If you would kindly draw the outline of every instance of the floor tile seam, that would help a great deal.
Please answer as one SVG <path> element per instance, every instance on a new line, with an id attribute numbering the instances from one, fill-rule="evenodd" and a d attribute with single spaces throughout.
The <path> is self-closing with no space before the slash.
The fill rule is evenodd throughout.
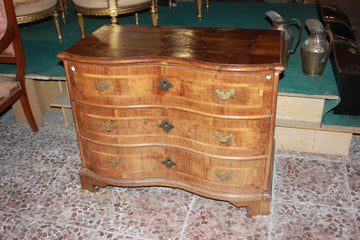
<path id="1" fill-rule="evenodd" d="M 290 200 L 284 200 L 280 201 L 272 200 L 271 205 L 273 208 L 274 206 L 274 204 L 280 204 L 297 205 L 303 205 L 310 206 L 308 205 L 314 206 L 318 206 L 324 208 L 334 208 L 346 210 L 350 212 L 354 212 L 355 208 L 354 206 L 347 207 L 331 205 L 327 204 L 310 202 L 305 202 Z"/>
<path id="2" fill-rule="evenodd" d="M 193 194 L 192 199 L 190 203 L 188 211 L 186 215 L 185 220 L 183 224 L 183 227 L 180 234 L 179 239 L 184 239 L 183 236 L 185 232 L 186 228 L 188 225 L 189 217 L 193 208 L 195 201 L 195 194 L 194 196 Z"/>
<path id="3" fill-rule="evenodd" d="M 349 177 L 346 166 L 348 164 L 342 164 L 343 170 L 345 174 L 345 179 L 347 191 L 348 192 L 351 199 L 351 207 L 354 211 L 355 210 L 355 206 L 353 197 L 351 193 L 352 193 L 351 187 L 350 186 Z"/>
<path id="4" fill-rule="evenodd" d="M 273 202 L 271 202 L 269 214 L 268 217 L 269 215 L 269 222 L 268 231 L 268 235 L 267 240 L 272 240 L 271 235 L 272 232 L 274 232 L 276 225 L 275 226 L 273 218 L 274 215 L 273 210 L 275 209 L 275 205 L 274 207 Z"/>
<path id="5" fill-rule="evenodd" d="M 292 155 L 288 156 L 292 158 L 298 158 L 296 159 L 291 159 L 291 161 L 299 161 L 297 160 L 303 161 L 304 164 L 311 165 L 309 164 L 313 165 L 312 161 L 315 161 L 319 163 L 341 164 L 345 164 L 351 162 L 351 160 L 349 156 L 337 156 L 342 159 L 333 160 L 335 159 L 326 159 L 326 157 L 322 158 L 310 157 L 304 157 L 290 156 Z M 276 159 L 275 162 L 283 161 L 282 160 L 282 159 Z M 280 156 L 279 156 L 280 158 L 282 157 Z"/>

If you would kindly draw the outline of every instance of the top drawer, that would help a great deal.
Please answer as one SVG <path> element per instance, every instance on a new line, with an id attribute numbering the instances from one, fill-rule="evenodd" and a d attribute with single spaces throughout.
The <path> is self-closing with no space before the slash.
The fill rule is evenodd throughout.
<path id="1" fill-rule="evenodd" d="M 108 67 L 83 65 L 67 62 L 69 72 L 68 76 L 70 93 L 74 101 L 92 106 L 114 108 L 138 108 L 155 107 L 172 109 L 178 109 L 201 112 L 209 114 L 228 116 L 270 116 L 274 73 L 250 74 L 220 74 L 181 67 L 156 65 L 146 66 Z"/>

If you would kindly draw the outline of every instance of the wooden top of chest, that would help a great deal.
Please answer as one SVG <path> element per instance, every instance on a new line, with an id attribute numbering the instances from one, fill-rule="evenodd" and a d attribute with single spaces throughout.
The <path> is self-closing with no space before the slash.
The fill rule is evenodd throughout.
<path id="1" fill-rule="evenodd" d="M 113 24 L 103 26 L 85 38 L 76 43 L 58 55 L 60 59 L 93 64 L 119 65 L 126 64 L 173 64 L 193 67 L 200 66 L 226 70 L 237 71 L 242 70 L 271 69 L 277 72 L 283 71 L 283 35 L 282 31 L 268 30 L 240 29 L 210 28 L 180 27 L 128 26 L 122 26 Z"/>

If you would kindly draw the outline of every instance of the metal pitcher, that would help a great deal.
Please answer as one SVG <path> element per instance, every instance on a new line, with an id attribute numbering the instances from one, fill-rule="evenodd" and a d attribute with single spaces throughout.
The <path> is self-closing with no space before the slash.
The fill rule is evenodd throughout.
<path id="1" fill-rule="evenodd" d="M 321 76 L 329 56 L 333 42 L 333 35 L 331 31 L 324 28 L 320 21 L 313 19 L 306 20 L 306 25 L 309 30 L 310 35 L 304 42 L 301 46 L 301 53 L 303 73 L 310 76 Z M 329 36 L 329 43 L 327 40 L 326 36 Z"/>
<path id="2" fill-rule="evenodd" d="M 274 11 L 267 11 L 266 14 L 271 20 L 272 22 L 272 29 L 276 30 L 280 30 L 284 32 L 285 37 L 284 48 L 284 58 L 285 66 L 287 66 L 288 65 L 289 55 L 294 53 L 296 50 L 299 44 L 301 38 L 302 32 L 302 24 L 298 19 L 294 18 L 292 18 L 288 21 L 282 18 L 279 14 Z M 299 30 L 299 35 L 295 46 L 292 50 L 291 48 L 293 44 L 294 36 L 294 34 L 289 27 L 289 26 L 291 22 L 296 22 L 298 26 Z"/>

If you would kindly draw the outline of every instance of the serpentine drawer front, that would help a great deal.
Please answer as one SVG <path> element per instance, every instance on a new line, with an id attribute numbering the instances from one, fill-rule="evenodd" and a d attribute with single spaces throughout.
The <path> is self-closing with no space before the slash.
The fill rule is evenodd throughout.
<path id="1" fill-rule="evenodd" d="M 279 76 L 283 69 L 283 36 L 281 31 L 233 29 L 105 25 L 58 55 L 64 62 L 83 166 L 79 173 L 82 187 L 95 192 L 94 186 L 104 187 L 110 185 L 125 187 L 133 186 L 164 186 L 181 188 L 206 197 L 228 201 L 239 207 L 248 207 L 249 215 L 268 214 L 271 195 L 274 127 Z"/>

